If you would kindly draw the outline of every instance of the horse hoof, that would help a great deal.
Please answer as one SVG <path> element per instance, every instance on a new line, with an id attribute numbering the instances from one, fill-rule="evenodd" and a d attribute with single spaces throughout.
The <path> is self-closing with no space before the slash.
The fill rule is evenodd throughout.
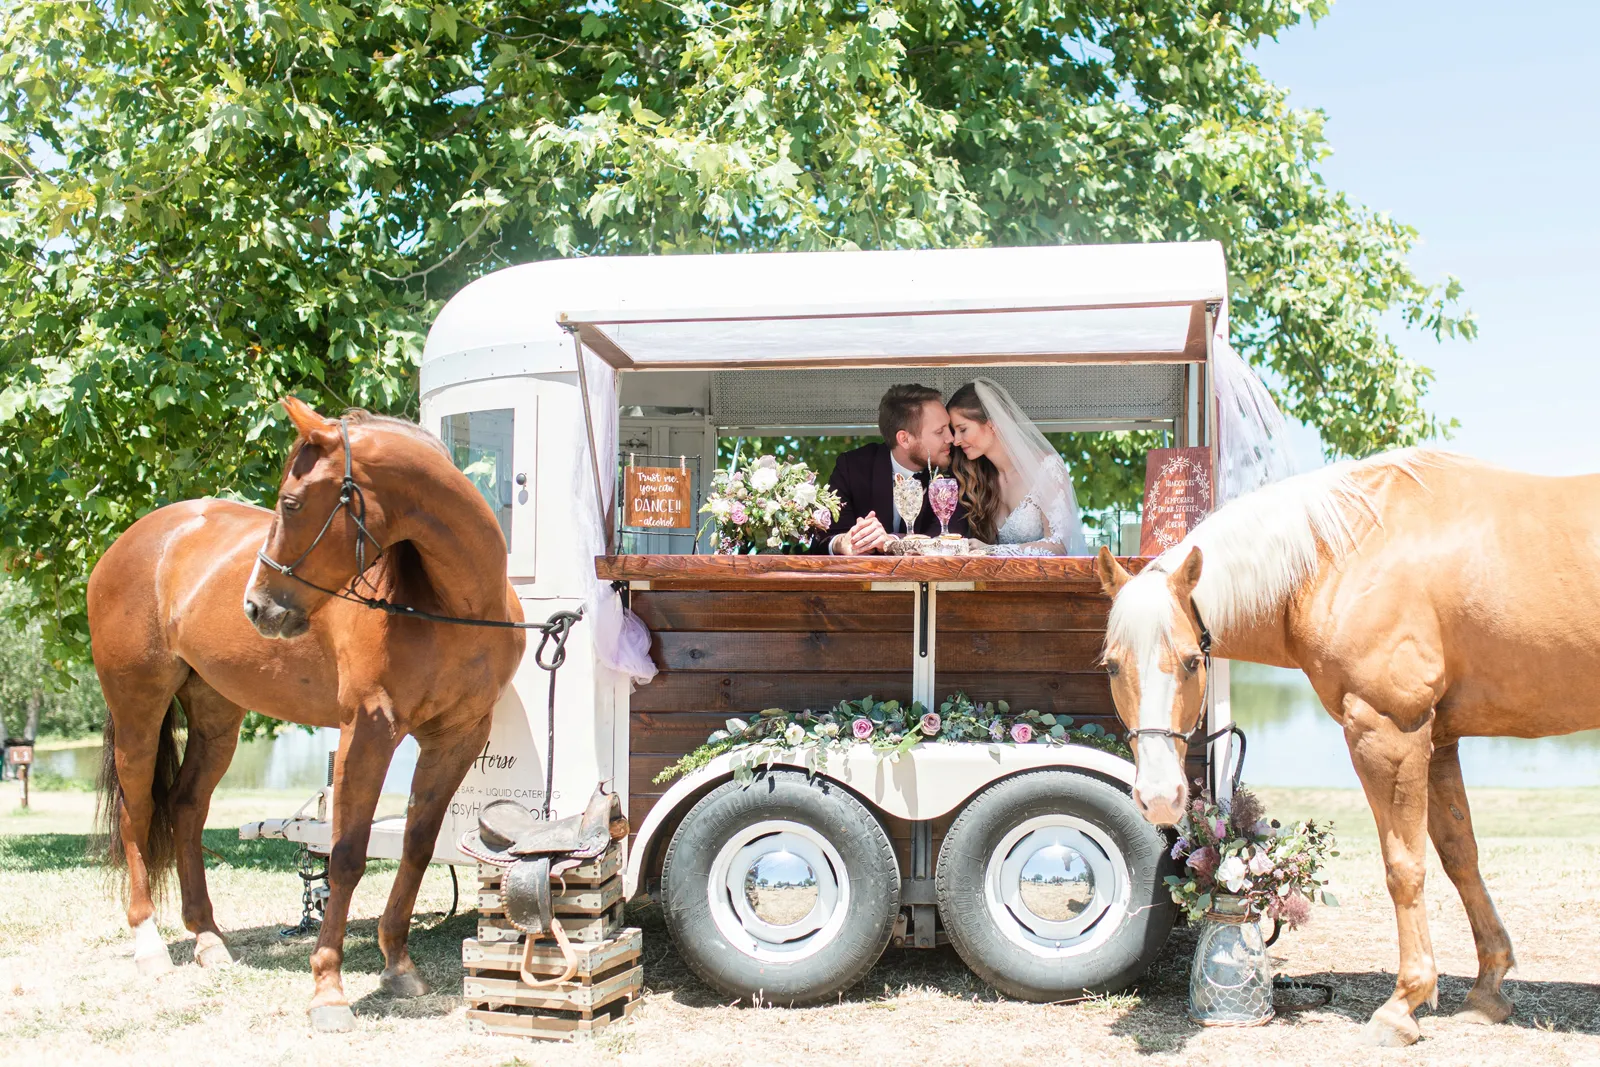
<path id="1" fill-rule="evenodd" d="M 226 945 L 219 942 L 207 946 L 198 950 L 195 955 L 195 962 L 204 968 L 215 969 L 230 966 L 236 962 L 231 952 Z"/>
<path id="2" fill-rule="evenodd" d="M 169 954 L 164 945 L 160 952 L 135 957 L 135 962 L 139 973 L 142 977 L 153 978 L 167 973 L 175 969 Z"/>
<path id="3" fill-rule="evenodd" d="M 1420 1028 L 1411 1016 L 1405 1016 L 1405 1021 L 1410 1026 L 1398 1025 L 1375 1014 L 1361 1030 L 1361 1043 L 1369 1047 L 1406 1047 L 1416 1042 L 1420 1037 Z"/>
<path id="4" fill-rule="evenodd" d="M 1463 1009 L 1456 1014 L 1455 1018 L 1468 1023 L 1487 1025 L 1499 1024 L 1507 1020 L 1514 1013 L 1514 1006 L 1508 998 L 1500 993 L 1489 993 L 1473 990 L 1467 995 Z"/>
<path id="5" fill-rule="evenodd" d="M 328 1033 L 347 1032 L 354 1028 L 355 1021 L 352 1009 L 346 1004 L 336 1004 L 311 1007 L 307 1013 L 314 1032 Z"/>
<path id="6" fill-rule="evenodd" d="M 386 973 L 381 977 L 380 987 L 383 992 L 397 998 L 413 998 L 426 995 L 432 991 L 427 983 L 414 971 L 391 974 Z"/>

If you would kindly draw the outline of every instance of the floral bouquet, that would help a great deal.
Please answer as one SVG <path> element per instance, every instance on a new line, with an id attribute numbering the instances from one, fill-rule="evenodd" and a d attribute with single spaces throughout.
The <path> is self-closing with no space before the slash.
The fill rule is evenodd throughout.
<path id="1" fill-rule="evenodd" d="M 830 747 L 864 744 L 894 760 L 917 744 L 937 742 L 1000 743 L 1057 745 L 1085 744 L 1131 760 L 1131 752 L 1125 744 L 1094 722 L 1077 727 L 1071 717 L 1032 710 L 1013 712 L 1005 701 L 978 704 L 959 691 L 941 702 L 939 712 L 928 711 L 920 702 L 880 701 L 870 697 L 842 702 L 827 710 L 792 713 L 780 708 L 765 709 L 752 719 L 729 718 L 724 729 L 713 732 L 706 743 L 657 775 L 658 784 L 697 769 L 724 752 L 744 749 L 749 756 L 734 767 L 736 776 L 743 777 L 764 761 L 770 762 L 781 750 L 801 750 L 809 767 L 819 766 L 823 752 Z"/>
<path id="2" fill-rule="evenodd" d="M 803 461 L 783 462 L 764 454 L 743 470 L 716 470 L 709 493 L 701 512 L 710 516 L 706 525 L 716 524 L 721 553 L 734 553 L 744 548 L 780 548 L 830 528 L 842 505 L 837 494 L 825 486 L 817 486 L 815 473 Z"/>
<path id="3" fill-rule="evenodd" d="M 1220 894 L 1238 895 L 1253 914 L 1271 918 L 1292 929 L 1309 920 L 1311 900 L 1319 897 L 1327 905 L 1337 905 L 1320 874 L 1327 858 L 1336 855 L 1331 825 L 1306 821 L 1288 829 L 1264 818 L 1260 801 L 1249 790 L 1239 789 L 1227 805 L 1216 804 L 1208 794 L 1193 799 L 1177 826 L 1179 837 L 1171 851 L 1172 859 L 1184 861 L 1184 874 L 1164 878 L 1172 896 L 1193 921 L 1200 919 Z"/>

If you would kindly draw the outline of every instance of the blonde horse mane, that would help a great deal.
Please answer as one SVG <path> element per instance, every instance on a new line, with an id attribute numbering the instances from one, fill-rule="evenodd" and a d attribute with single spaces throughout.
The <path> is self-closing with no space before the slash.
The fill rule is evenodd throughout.
<path id="1" fill-rule="evenodd" d="M 1452 454 L 1429 449 L 1403 449 L 1356 461 L 1346 461 L 1273 483 L 1229 502 L 1199 524 L 1182 542 L 1168 550 L 1123 588 L 1112 607 L 1106 642 L 1140 650 L 1169 637 L 1172 618 L 1165 577 L 1179 566 L 1192 548 L 1199 547 L 1203 555 L 1202 575 L 1192 597 L 1208 628 L 1222 634 L 1273 615 L 1317 571 L 1323 550 L 1338 564 L 1355 546 L 1359 534 L 1382 521 L 1365 486 L 1373 484 L 1373 475 L 1388 471 L 1405 475 L 1424 485 L 1420 470 L 1460 459 Z"/>

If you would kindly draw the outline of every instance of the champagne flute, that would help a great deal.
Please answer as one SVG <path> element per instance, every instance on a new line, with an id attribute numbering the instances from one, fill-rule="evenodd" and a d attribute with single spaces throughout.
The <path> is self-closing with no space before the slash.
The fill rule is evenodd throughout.
<path id="1" fill-rule="evenodd" d="M 928 502 L 941 523 L 941 537 L 948 536 L 948 524 L 953 515 L 959 500 L 959 484 L 955 478 L 942 474 L 932 479 L 928 488 Z"/>
<path id="2" fill-rule="evenodd" d="M 896 474 L 893 495 L 894 506 L 904 523 L 907 536 L 914 533 L 917 519 L 920 515 L 923 503 L 924 491 L 920 483 L 915 476 Z"/>

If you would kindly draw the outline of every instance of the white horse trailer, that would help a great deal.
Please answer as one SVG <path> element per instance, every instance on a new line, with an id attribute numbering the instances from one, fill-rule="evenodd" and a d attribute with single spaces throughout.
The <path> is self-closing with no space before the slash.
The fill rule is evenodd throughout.
<path id="1" fill-rule="evenodd" d="M 620 793 L 633 828 L 626 863 L 626 894 L 658 896 L 684 957 L 718 988 L 786 1003 L 822 999 L 860 978 L 889 943 L 928 948 L 949 937 L 981 975 L 1011 994 L 1039 999 L 1127 984 L 1150 962 L 1173 918 L 1160 877 L 1163 842 L 1131 805 L 1132 764 L 1085 745 L 926 744 L 889 763 L 864 746 L 832 755 L 809 774 L 792 755 L 745 784 L 726 754 L 662 790 L 652 779 L 730 716 L 774 706 L 819 708 L 870 694 L 936 704 L 953 690 L 1115 725 L 1107 681 L 1095 668 L 1106 608 L 1088 558 L 717 556 L 695 531 L 621 532 L 614 505 L 622 467 L 644 455 L 689 471 L 696 502 L 716 463 L 719 437 L 875 434 L 877 400 L 889 384 L 916 381 L 948 393 L 980 373 L 1001 382 L 1045 431 L 1162 429 L 1174 445 L 1210 447 L 1221 490 L 1264 477 L 1246 440 L 1277 412 L 1226 342 L 1227 273 L 1219 244 L 1194 244 L 608 258 L 538 262 L 502 270 L 468 285 L 444 307 L 427 340 L 421 372 L 421 424 L 439 435 L 496 509 L 507 538 L 510 577 L 529 620 L 583 608 L 558 674 L 539 669 L 530 652 L 496 709 L 492 736 L 457 793 L 434 853 L 440 863 L 472 863 L 455 845 L 488 800 L 512 797 L 536 811 L 552 788 L 552 818 L 580 812 L 597 784 Z M 328 851 L 329 823 L 306 811 L 242 828 Z M 1230 723 L 1226 663 L 1214 664 L 1206 731 Z M 1229 761 L 1226 738 L 1191 747 L 1191 773 L 1211 775 Z M 376 824 L 369 854 L 399 856 L 401 823 Z M 553 782 L 545 782 L 550 686 L 555 685 Z M 758 886 L 788 893 L 781 915 Z"/>

